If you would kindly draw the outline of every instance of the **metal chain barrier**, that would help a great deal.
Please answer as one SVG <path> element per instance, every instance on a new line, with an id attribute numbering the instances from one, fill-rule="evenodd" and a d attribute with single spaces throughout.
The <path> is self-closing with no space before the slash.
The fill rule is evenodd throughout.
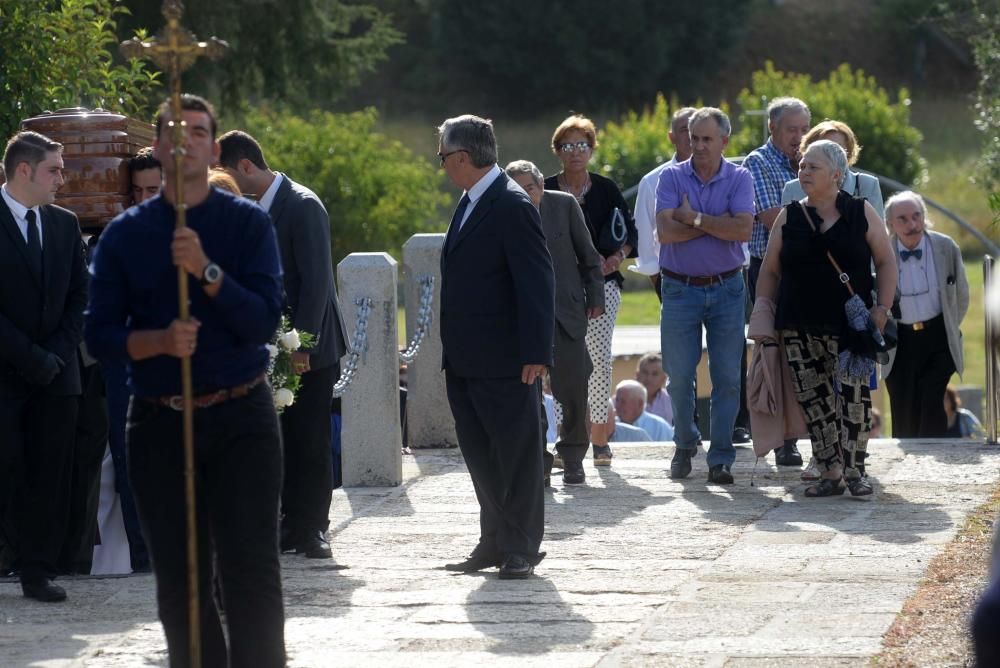
<path id="1" fill-rule="evenodd" d="M 423 277 L 418 281 L 421 287 L 420 294 L 420 304 L 417 319 L 417 326 L 412 340 L 408 345 L 405 351 L 399 352 L 399 358 L 402 363 L 408 364 L 413 362 L 417 355 L 421 344 L 430 329 L 433 319 L 433 311 L 432 306 L 433 300 L 435 279 L 433 275 Z"/>
<path id="2" fill-rule="evenodd" d="M 344 395 L 356 375 L 361 355 L 367 352 L 367 333 L 368 317 L 370 313 L 373 301 L 371 297 L 365 297 L 354 300 L 357 307 L 357 320 L 351 350 L 340 376 L 333 389 L 333 397 L 338 398 Z"/>

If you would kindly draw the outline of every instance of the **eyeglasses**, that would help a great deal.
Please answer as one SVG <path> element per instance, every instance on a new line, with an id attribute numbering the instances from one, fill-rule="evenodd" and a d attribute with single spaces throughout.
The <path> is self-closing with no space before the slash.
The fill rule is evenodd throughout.
<path id="1" fill-rule="evenodd" d="M 464 152 L 468 153 L 468 151 L 464 149 L 460 149 L 448 152 L 443 154 L 439 152 L 437 155 L 439 157 L 441 166 L 444 165 L 447 158 L 455 153 Z"/>
<path id="2" fill-rule="evenodd" d="M 592 148 L 589 142 L 583 141 L 572 143 L 563 143 L 558 146 L 559 150 L 564 153 L 585 152 Z"/>

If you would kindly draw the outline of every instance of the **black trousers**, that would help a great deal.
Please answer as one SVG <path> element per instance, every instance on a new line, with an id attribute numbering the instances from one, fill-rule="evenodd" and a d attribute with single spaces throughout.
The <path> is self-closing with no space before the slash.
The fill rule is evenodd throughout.
<path id="1" fill-rule="evenodd" d="M 109 422 L 102 375 L 97 363 L 89 366 L 81 366 L 82 395 L 78 397 L 79 406 L 76 424 L 69 498 L 69 517 L 66 535 L 57 566 L 60 572 L 89 574 L 92 567 L 93 551 L 97 536 L 97 514 L 99 501 L 101 468 L 109 434 Z"/>
<path id="2" fill-rule="evenodd" d="M 552 392 L 555 399 L 562 406 L 563 420 L 555 448 L 565 462 L 582 462 L 589 446 L 590 437 L 587 425 L 588 389 L 588 381 L 593 368 L 584 337 L 573 340 L 557 322 L 555 329 L 554 344 L 554 364 L 550 371 Z"/>
<path id="3" fill-rule="evenodd" d="M 278 507 L 282 475 L 280 431 L 268 385 L 260 384 L 245 397 L 195 411 L 195 435 L 200 619 L 203 666 L 260 667 L 284 666 L 283 606 L 278 551 Z M 130 408 L 127 436 L 129 476 L 156 579 L 159 616 L 165 629 L 171 668 L 189 666 L 186 531 L 181 412 L 133 398 Z M 213 555 L 224 603 L 227 629 L 225 635 L 212 595 Z"/>
<path id="4" fill-rule="evenodd" d="M 470 473 L 480 509 L 480 541 L 475 553 L 500 556 L 518 554 L 536 562 L 544 530 L 544 505 L 540 383 L 526 385 L 518 378 L 463 378 L 446 369 L 446 388 L 451 409 L 455 419 L 459 445 Z"/>
<path id="5" fill-rule="evenodd" d="M 893 436 L 897 438 L 937 438 L 946 436 L 947 420 L 943 405 L 944 394 L 949 380 L 956 369 L 949 348 L 943 317 L 939 315 L 926 323 L 925 329 L 916 331 L 900 322 L 898 329 L 898 346 L 891 371 L 885 380 L 890 400 Z"/>
<path id="6" fill-rule="evenodd" d="M 312 531 L 326 531 L 329 525 L 329 515 L 333 485 L 330 417 L 333 387 L 339 376 L 339 365 L 309 371 L 302 375 L 295 402 L 284 410 L 280 417 L 284 449 L 285 474 L 282 495 L 282 530 L 293 534 Z"/>
<path id="7" fill-rule="evenodd" d="M 78 396 L 49 396 L 37 391 L 26 397 L 0 399 L 0 495 L 0 505 L 7 504 L 4 527 L 5 541 L 16 556 L 22 582 L 35 582 L 56 575 L 59 554 L 65 537 L 69 510 L 69 491 L 75 426 L 78 407 Z"/>

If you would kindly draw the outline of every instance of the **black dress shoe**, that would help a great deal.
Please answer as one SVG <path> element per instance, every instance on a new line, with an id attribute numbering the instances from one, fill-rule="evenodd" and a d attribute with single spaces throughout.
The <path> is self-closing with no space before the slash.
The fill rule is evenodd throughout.
<path id="1" fill-rule="evenodd" d="M 307 532 L 297 545 L 295 549 L 296 553 L 302 553 L 306 558 L 319 559 L 325 559 L 332 558 L 332 552 L 329 544 L 325 536 L 324 532 L 318 530 Z"/>
<path id="2" fill-rule="evenodd" d="M 676 448 L 670 466 L 670 478 L 675 479 L 682 479 L 689 475 L 692 469 L 691 459 L 694 453 L 694 449 L 690 449 Z"/>
<path id="3" fill-rule="evenodd" d="M 745 427 L 736 427 L 733 432 L 732 439 L 733 444 L 749 444 L 752 440 L 750 433 Z"/>
<path id="4" fill-rule="evenodd" d="M 282 526 L 279 535 L 279 546 L 282 553 L 295 551 L 300 541 L 300 536 L 299 532 L 293 530 L 288 527 Z"/>
<path id="5" fill-rule="evenodd" d="M 449 563 L 444 566 L 445 570 L 454 572 L 469 573 L 475 572 L 489 568 L 497 567 L 501 566 L 502 558 L 495 555 L 476 554 L 475 551 L 469 558 L 462 562 L 454 563 Z"/>
<path id="6" fill-rule="evenodd" d="M 517 554 L 511 554 L 505 559 L 500 567 L 499 575 L 499 579 L 525 579 L 532 575 L 534 567 L 525 557 Z"/>
<path id="7" fill-rule="evenodd" d="M 804 463 L 802 457 L 797 448 L 796 444 L 792 443 L 780 447 L 775 450 L 775 461 L 778 466 L 800 466 Z"/>
<path id="8" fill-rule="evenodd" d="M 563 474 L 563 483 L 566 485 L 580 485 L 585 483 L 586 477 L 582 462 L 565 462 L 565 466 Z"/>
<path id="9" fill-rule="evenodd" d="M 734 484 L 734 479 L 728 465 L 717 465 L 710 468 L 708 475 L 708 482 L 716 484 Z"/>
<path id="10" fill-rule="evenodd" d="M 22 581 L 21 585 L 24 596 L 33 599 L 44 602 L 59 602 L 65 600 L 67 597 L 65 590 L 61 587 L 54 584 L 48 579 L 38 580 L 40 581 L 28 582 Z"/>

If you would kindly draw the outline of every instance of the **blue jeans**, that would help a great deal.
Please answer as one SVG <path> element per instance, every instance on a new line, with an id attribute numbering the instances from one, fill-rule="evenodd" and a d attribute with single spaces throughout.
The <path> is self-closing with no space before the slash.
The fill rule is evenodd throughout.
<path id="1" fill-rule="evenodd" d="M 719 284 L 702 287 L 693 287 L 666 276 L 662 277 L 661 344 L 664 370 L 669 376 L 668 391 L 673 405 L 676 447 L 680 449 L 696 449 L 702 439 L 694 419 L 696 370 L 702 354 L 702 326 L 706 329 L 710 376 L 712 382 L 711 405 L 711 440 L 707 458 L 708 467 L 733 464 L 735 457 L 732 434 L 739 407 L 741 358 L 745 342 L 744 316 L 745 302 L 745 287 L 741 273 L 737 272 Z"/>

